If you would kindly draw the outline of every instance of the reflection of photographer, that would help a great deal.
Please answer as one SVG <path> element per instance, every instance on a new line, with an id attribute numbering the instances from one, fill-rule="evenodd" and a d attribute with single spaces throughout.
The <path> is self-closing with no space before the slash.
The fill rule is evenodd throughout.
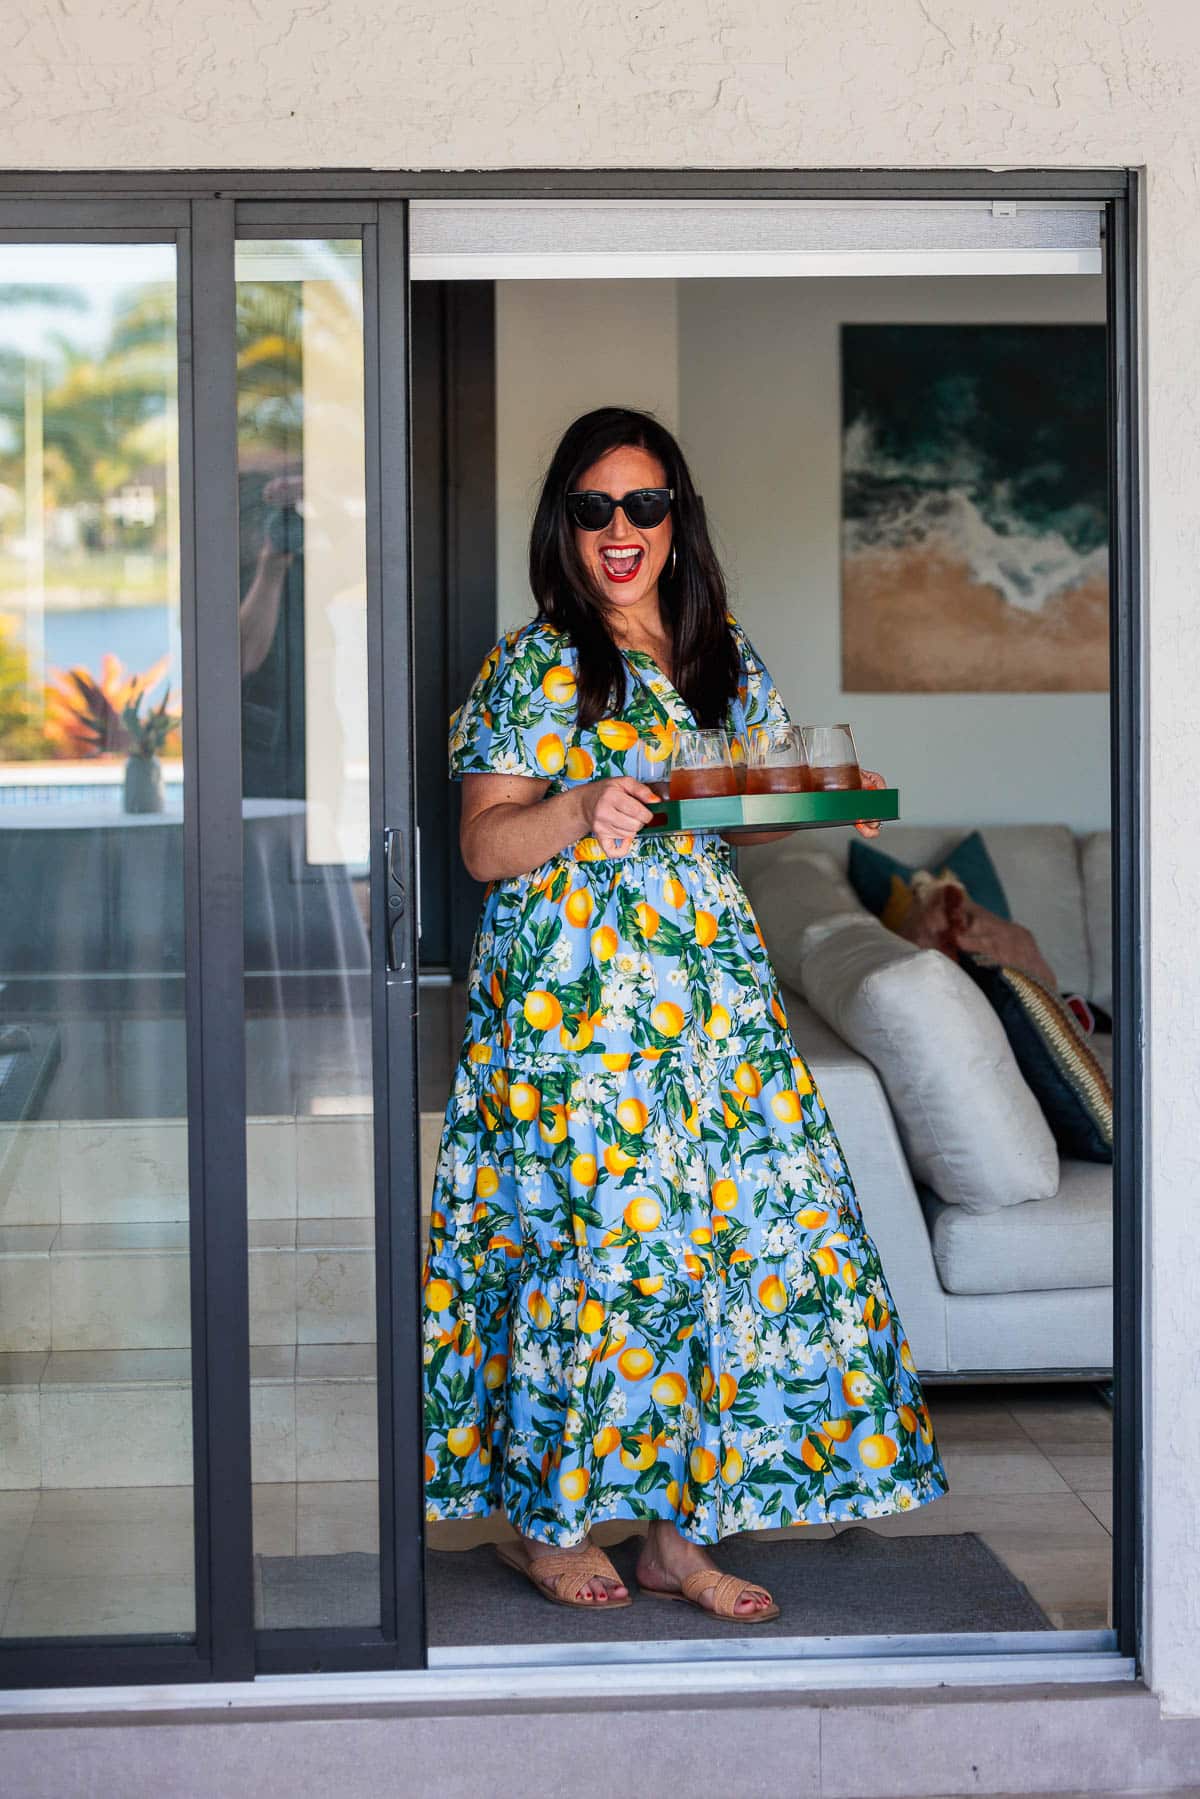
<path id="1" fill-rule="evenodd" d="M 253 560 L 249 567 L 243 554 L 243 594 L 240 606 L 244 792 L 248 797 L 305 797 L 304 742 L 304 590 L 303 523 L 298 507 L 302 498 L 302 476 L 290 473 L 273 476 L 262 487 L 259 507 L 251 504 L 244 509 Z"/>

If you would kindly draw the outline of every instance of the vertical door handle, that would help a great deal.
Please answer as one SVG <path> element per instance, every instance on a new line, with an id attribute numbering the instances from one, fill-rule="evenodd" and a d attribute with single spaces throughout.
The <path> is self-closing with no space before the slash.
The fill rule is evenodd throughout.
<path id="1" fill-rule="evenodd" d="M 422 886 L 421 863 L 421 833 L 419 823 L 415 827 L 415 859 L 416 863 L 415 874 L 416 898 L 416 935 L 419 944 L 422 934 L 422 917 L 421 908 Z"/>
<path id="2" fill-rule="evenodd" d="M 389 827 L 384 831 L 386 904 L 385 923 L 387 970 L 396 973 L 403 968 L 403 946 L 400 929 L 407 907 L 407 895 L 403 879 L 401 856 L 402 852 L 402 834 L 399 828 Z"/>

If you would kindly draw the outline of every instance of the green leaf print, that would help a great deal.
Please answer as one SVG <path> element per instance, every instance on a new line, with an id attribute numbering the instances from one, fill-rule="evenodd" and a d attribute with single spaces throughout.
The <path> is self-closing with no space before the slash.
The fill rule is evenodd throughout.
<path id="1" fill-rule="evenodd" d="M 488 884 L 473 954 L 463 1039 L 435 1174 L 424 1335 L 429 1517 L 465 1518 L 502 1506 L 518 1529 L 549 1543 L 578 1543 L 601 1517 L 669 1518 L 698 1543 L 758 1524 L 852 1517 L 935 1499 L 947 1484 L 903 1338 L 826 1109 L 804 1074 L 765 949 L 726 846 L 712 835 L 679 833 L 656 840 L 643 834 L 629 856 L 607 861 L 594 842 L 571 847 L 530 873 Z M 453 727 L 453 771 L 537 774 L 554 791 L 626 769 L 640 737 L 656 755 L 695 720 L 649 658 L 628 657 L 626 699 L 593 729 L 576 729 L 574 649 L 563 635 L 535 622 L 497 644 Z M 737 626 L 746 678 L 729 720 L 737 730 L 787 711 Z"/>

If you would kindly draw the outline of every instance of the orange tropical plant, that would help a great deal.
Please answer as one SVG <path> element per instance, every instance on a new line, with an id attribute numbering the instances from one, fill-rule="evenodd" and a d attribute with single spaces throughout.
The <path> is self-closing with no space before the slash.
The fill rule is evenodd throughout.
<path id="1" fill-rule="evenodd" d="M 46 685 L 46 739 L 61 758 L 81 758 L 125 754 L 179 753 L 178 715 L 168 713 L 169 690 L 149 713 L 142 713 L 142 702 L 167 674 L 170 658 L 166 655 L 142 673 L 128 673 L 115 655 L 104 655 L 99 678 L 82 666 L 52 671 L 53 680 Z"/>

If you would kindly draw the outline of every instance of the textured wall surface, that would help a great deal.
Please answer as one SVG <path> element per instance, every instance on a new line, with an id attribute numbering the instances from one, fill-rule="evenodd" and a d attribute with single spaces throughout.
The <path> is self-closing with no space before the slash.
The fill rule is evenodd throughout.
<path id="1" fill-rule="evenodd" d="M 1200 1017 L 1195 1004 L 1195 849 L 1200 840 L 1200 634 L 1196 601 L 1200 515 L 1200 11 L 1183 0 L 839 0 L 603 0 L 491 0 L 491 4 L 245 0 L 7 0 L 0 78 L 0 164 L 9 168 L 300 167 L 970 167 L 1144 165 L 1147 181 L 1144 323 L 1147 523 L 1150 1105 L 1148 1260 L 1149 1677 L 1169 1710 L 1200 1713 L 1200 1517 L 1195 1474 L 1200 1418 L 1195 1291 L 1200 1269 Z"/>

